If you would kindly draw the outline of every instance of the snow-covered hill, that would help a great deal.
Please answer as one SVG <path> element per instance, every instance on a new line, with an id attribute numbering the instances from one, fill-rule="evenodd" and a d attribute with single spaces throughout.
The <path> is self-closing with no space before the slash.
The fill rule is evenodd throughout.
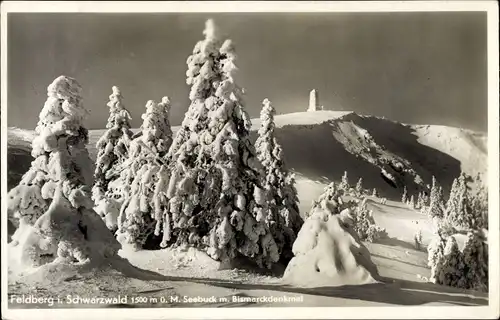
<path id="1" fill-rule="evenodd" d="M 458 176 L 461 170 L 473 176 L 482 173 L 484 177 L 487 169 L 487 135 L 483 133 L 452 127 L 429 125 L 407 125 L 376 117 L 359 115 L 353 112 L 335 111 L 318 111 L 276 115 L 276 135 L 284 150 L 287 165 L 297 173 L 307 177 L 314 181 L 339 181 L 344 171 L 348 172 L 350 182 L 354 184 L 362 176 L 364 188 L 377 188 L 381 196 L 396 200 L 400 198 L 403 186 L 406 185 L 410 193 L 415 193 L 425 185 L 430 183 L 433 174 L 447 192 L 454 178 Z M 9 128 L 9 159 L 16 159 L 9 168 L 10 187 L 27 168 L 26 162 L 29 158 L 27 151 L 34 132 L 17 128 Z M 105 131 L 101 130 L 91 130 L 89 134 L 90 142 L 88 146 L 91 157 L 95 159 L 96 154 L 95 143 Z M 252 137 L 256 139 L 256 132 L 260 125 L 260 119 L 252 119 Z M 172 127 L 174 134 L 180 127 Z M 420 177 L 424 182 L 417 184 Z M 16 156 L 23 155 L 21 159 Z"/>
<path id="2" fill-rule="evenodd" d="M 157 298 L 158 303 L 145 305 L 149 307 L 166 307 L 160 297 L 171 296 L 216 296 L 220 298 L 237 296 L 246 298 L 262 296 L 286 297 L 303 297 L 301 302 L 285 303 L 273 302 L 257 304 L 260 306 L 345 306 L 410 305 L 487 305 L 487 294 L 469 292 L 425 283 L 431 272 L 427 265 L 427 253 L 414 249 L 413 236 L 418 229 L 422 231 L 424 246 L 428 244 L 432 234 L 432 227 L 428 217 L 400 203 L 401 186 L 406 184 L 410 192 L 418 188 L 415 178 L 419 176 L 428 184 L 433 174 L 447 189 L 461 169 L 472 175 L 486 172 L 487 150 L 487 138 L 485 134 L 445 126 L 406 125 L 380 118 L 359 115 L 351 112 L 316 111 L 275 116 L 277 137 L 284 149 L 287 165 L 296 172 L 296 180 L 302 217 L 311 207 L 311 203 L 323 192 L 323 188 L 332 180 L 339 181 L 344 171 L 348 172 L 350 184 L 354 184 L 362 176 L 364 188 L 376 188 L 381 195 L 393 200 L 381 205 L 378 198 L 368 198 L 368 208 L 373 210 L 375 222 L 388 231 L 388 238 L 366 245 L 381 277 L 388 281 L 356 286 L 303 288 L 282 285 L 279 273 L 258 273 L 241 265 L 239 269 L 220 269 L 219 263 L 194 250 L 180 251 L 171 249 L 133 252 L 121 250 L 120 255 L 128 260 L 133 266 L 123 261 L 116 261 L 111 269 L 85 274 L 57 274 L 57 279 L 41 278 L 19 281 L 9 278 L 9 294 L 31 293 L 33 286 L 40 288 L 39 295 L 63 296 L 77 292 L 81 296 L 114 296 L 118 293 L 134 296 L 148 295 Z M 16 128 L 8 128 L 8 157 L 9 189 L 16 184 L 31 163 L 30 144 L 35 132 Z M 213 303 L 212 302 L 179 303 L 179 306 L 198 306 L 203 307 L 256 305 L 250 302 Z M 104 130 L 91 130 L 88 148 L 93 159 L 96 155 L 95 144 Z M 253 119 L 253 139 L 259 126 L 259 119 Z M 174 134 L 179 127 L 173 127 Z"/>

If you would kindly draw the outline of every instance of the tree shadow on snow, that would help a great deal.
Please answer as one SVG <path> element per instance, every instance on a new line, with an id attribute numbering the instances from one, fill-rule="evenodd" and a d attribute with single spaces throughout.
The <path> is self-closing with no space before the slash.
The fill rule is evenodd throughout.
<path id="1" fill-rule="evenodd" d="M 421 305 L 431 303 L 445 303 L 459 305 L 488 305 L 488 294 L 427 283 L 423 283 L 379 277 L 379 283 L 360 285 L 349 285 L 334 287 L 328 286 L 309 288 L 296 287 L 280 284 L 251 284 L 237 281 L 216 279 L 167 276 L 151 271 L 142 269 L 134 266 L 125 259 L 115 259 L 109 264 L 125 276 L 147 281 L 149 280 L 175 282 L 184 282 L 202 284 L 235 290 L 261 290 L 329 297 L 360 300 L 397 305 Z"/>

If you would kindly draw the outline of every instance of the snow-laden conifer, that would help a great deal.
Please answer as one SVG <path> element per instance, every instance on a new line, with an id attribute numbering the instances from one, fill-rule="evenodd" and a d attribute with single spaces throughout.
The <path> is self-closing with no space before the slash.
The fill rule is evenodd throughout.
<path id="1" fill-rule="evenodd" d="M 257 158 L 249 136 L 251 125 L 250 119 L 243 106 L 242 91 L 234 82 L 234 74 L 236 70 L 234 46 L 230 40 L 220 41 L 213 20 L 208 20 L 204 31 L 205 39 L 197 43 L 192 54 L 188 59 L 187 84 L 191 85 L 190 98 L 191 104 L 169 152 L 171 175 L 166 196 L 170 199 L 170 219 L 176 238 L 175 245 L 190 245 L 202 248 L 215 260 L 231 261 L 238 253 L 251 259 L 261 266 L 269 267 L 280 259 L 278 247 L 265 221 L 269 213 L 266 200 L 266 193 L 263 186 L 263 170 Z"/>
<path id="2" fill-rule="evenodd" d="M 128 157 L 128 152 L 133 133 L 130 129 L 130 122 L 131 118 L 130 114 L 123 104 L 123 99 L 119 87 L 113 86 L 111 95 L 107 104 L 109 108 L 109 117 L 106 126 L 107 129 L 96 145 L 98 151 L 94 176 L 95 180 L 92 190 L 92 198 L 95 204 L 95 209 L 106 222 L 108 228 L 113 229 L 116 227 L 115 223 L 119 210 L 123 200 L 123 195 L 114 188 L 109 188 L 109 184 L 120 177 L 120 173 L 118 169 L 121 165 Z"/>
<path id="3" fill-rule="evenodd" d="M 118 230 L 118 238 L 122 243 L 131 245 L 137 249 L 142 248 L 148 239 L 155 231 L 158 236 L 160 232 L 158 225 L 164 218 L 164 211 L 168 200 L 158 194 L 161 190 L 157 186 L 161 179 L 161 187 L 165 189 L 167 176 L 164 167 L 168 162 L 165 158 L 172 140 L 172 133 L 169 121 L 170 100 L 165 96 L 160 104 L 150 99 L 146 105 L 146 112 L 142 115 L 143 123 L 141 127 L 142 134 L 131 142 L 129 155 L 129 159 L 125 162 L 121 178 L 124 182 L 126 199 L 121 208 L 117 222 Z M 163 208 L 161 213 L 157 212 Z"/>
<path id="4" fill-rule="evenodd" d="M 432 181 L 432 185 L 430 193 L 430 201 L 429 205 L 427 209 L 427 214 L 431 217 L 443 218 L 444 212 L 445 206 L 444 208 L 444 203 L 442 187 L 438 184 L 436 179 L 433 175 Z"/>
<path id="5" fill-rule="evenodd" d="M 361 197 L 363 195 L 363 191 L 362 178 L 359 178 L 359 179 L 356 185 L 355 190 L 358 197 Z"/>
<path id="6" fill-rule="evenodd" d="M 344 191 L 344 194 L 346 194 L 349 192 L 350 186 L 348 180 L 348 174 L 345 170 L 340 183 L 338 186 L 339 189 Z"/>
<path id="7" fill-rule="evenodd" d="M 434 283 L 442 283 L 441 276 L 441 271 L 443 267 L 444 261 L 444 251 L 446 244 L 446 240 L 443 234 L 438 230 L 430 242 L 428 248 L 428 265 L 431 269 L 431 275 L 429 280 Z"/>
<path id="8" fill-rule="evenodd" d="M 284 161 L 283 150 L 276 138 L 274 132 L 275 125 L 274 120 L 275 110 L 268 99 L 263 100 L 263 107 L 260 114 L 261 126 L 258 132 L 258 137 L 255 144 L 257 156 L 264 168 L 265 181 L 264 186 L 268 194 L 269 213 L 265 220 L 271 231 L 276 242 L 277 242 L 280 254 L 292 258 L 292 246 L 297 234 L 303 223 L 303 221 L 299 214 L 297 191 L 294 184 L 295 182 L 294 176 L 286 167 Z"/>
<path id="9" fill-rule="evenodd" d="M 19 228 L 13 236 L 13 245 L 16 249 L 21 264 L 35 266 L 55 261 L 70 263 L 86 263 L 115 255 L 119 249 L 119 244 L 108 230 L 103 222 L 93 209 L 93 202 L 91 198 L 91 188 L 93 181 L 93 166 L 87 151 L 88 130 L 82 125 L 87 112 L 82 103 L 81 87 L 74 78 L 59 76 L 48 87 L 48 97 L 40 114 L 38 124 L 35 130 L 37 135 L 32 141 L 32 154 L 35 159 L 29 171 L 24 175 L 20 185 L 10 192 L 9 206 L 19 220 Z"/>
<path id="10" fill-rule="evenodd" d="M 402 197 L 402 203 L 407 203 L 407 198 L 408 194 L 407 193 L 407 189 L 405 185 L 404 187 Z"/>
<path id="11" fill-rule="evenodd" d="M 462 173 L 456 182 L 454 182 L 446 208 L 446 215 L 445 217 L 448 223 L 459 229 L 472 230 L 481 228 L 483 225 L 482 220 L 482 214 L 480 206 L 478 206 L 478 199 L 474 200 L 471 190 L 470 191 L 467 185 L 465 173 Z"/>
<path id="12" fill-rule="evenodd" d="M 467 239 L 464 246 L 463 253 L 464 270 L 463 274 L 464 278 L 465 288 L 487 292 L 488 288 L 488 246 L 485 240 L 480 236 L 478 232 L 469 231 L 467 235 Z"/>

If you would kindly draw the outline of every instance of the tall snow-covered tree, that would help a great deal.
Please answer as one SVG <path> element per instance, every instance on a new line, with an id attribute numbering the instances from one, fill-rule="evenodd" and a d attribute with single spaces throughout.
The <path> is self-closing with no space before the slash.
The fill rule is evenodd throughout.
<path id="1" fill-rule="evenodd" d="M 154 197 L 158 195 L 157 184 L 161 178 L 165 179 L 165 170 L 161 167 L 167 165 L 165 158 L 172 140 L 172 133 L 168 117 L 170 108 L 170 100 L 165 96 L 160 104 L 149 99 L 146 106 L 146 112 L 142 115 L 143 123 L 141 127 L 142 134 L 131 142 L 129 158 L 124 164 L 125 169 L 122 173 L 122 179 L 126 184 L 126 199 L 121 208 L 117 222 L 118 230 L 118 238 L 122 243 L 131 245 L 137 249 L 142 248 L 148 238 L 156 231 L 157 236 L 159 232 L 157 225 L 158 219 L 163 220 L 162 215 L 158 215 L 157 209 L 163 205 L 157 201 L 162 200 L 165 207 L 167 199 Z"/>
<path id="2" fill-rule="evenodd" d="M 255 155 L 255 150 L 249 136 L 251 125 L 250 119 L 243 106 L 242 91 L 235 83 L 233 77 L 236 70 L 234 46 L 230 40 L 220 41 L 217 30 L 212 20 L 207 20 L 205 31 L 205 39 L 197 43 L 192 54 L 188 59 L 187 84 L 191 85 L 190 97 L 191 103 L 180 129 L 177 133 L 169 153 L 171 160 L 171 175 L 166 196 L 170 200 L 169 219 L 174 230 L 176 245 L 189 245 L 202 248 L 215 260 L 230 261 L 239 254 L 248 257 L 261 266 L 269 267 L 280 259 L 278 247 L 266 222 L 266 218 L 269 214 L 263 182 L 263 169 Z"/>
<path id="3" fill-rule="evenodd" d="M 293 257 L 292 248 L 293 243 L 303 223 L 303 221 L 299 214 L 297 191 L 294 184 L 294 176 L 285 166 L 282 147 L 278 142 L 275 136 L 274 131 L 275 126 L 274 121 L 275 110 L 268 99 L 263 100 L 263 107 L 260 115 L 261 125 L 255 145 L 257 152 L 257 157 L 263 165 L 265 177 L 264 187 L 268 194 L 269 215 L 266 217 L 266 221 L 278 246 L 280 254 L 287 259 Z"/>
<path id="4" fill-rule="evenodd" d="M 123 98 L 118 87 L 113 86 L 111 95 L 107 104 L 110 110 L 108 121 L 106 125 L 107 130 L 99 140 L 96 145 L 98 151 L 94 176 L 95 180 L 92 190 L 92 198 L 95 204 L 95 209 L 106 222 L 108 228 L 113 229 L 115 226 L 112 221 L 116 220 L 122 200 L 122 195 L 118 193 L 112 188 L 108 188 L 109 183 L 119 178 L 119 173 L 117 170 L 128 157 L 128 151 L 133 133 L 130 129 L 130 122 L 131 118 L 130 114 L 123 104 Z"/>
<path id="5" fill-rule="evenodd" d="M 88 130 L 82 125 L 87 112 L 82 103 L 81 87 L 75 79 L 61 75 L 49 85 L 47 92 L 48 97 L 39 116 L 39 121 L 35 130 L 37 135 L 32 141 L 32 154 L 35 159 L 30 170 L 24 175 L 20 184 L 9 193 L 9 205 L 19 220 L 19 228 L 13 236 L 13 244 L 20 253 L 21 262 L 25 265 L 35 266 L 55 261 L 63 261 L 69 263 L 88 263 L 116 254 L 120 247 L 94 210 L 91 198 L 91 187 L 93 183 L 93 166 L 86 148 L 88 141 Z"/>

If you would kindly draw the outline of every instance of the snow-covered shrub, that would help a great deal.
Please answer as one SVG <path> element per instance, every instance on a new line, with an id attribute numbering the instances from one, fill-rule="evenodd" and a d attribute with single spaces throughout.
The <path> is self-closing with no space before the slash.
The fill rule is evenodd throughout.
<path id="1" fill-rule="evenodd" d="M 81 87 L 75 79 L 63 76 L 59 76 L 48 87 L 48 98 L 39 116 L 39 121 L 35 131 L 37 135 L 32 142 L 32 154 L 35 160 L 18 187 L 9 194 L 14 195 L 12 209 L 19 220 L 19 228 L 13 236 L 13 250 L 17 253 L 19 261 L 23 266 L 36 266 L 50 262 L 87 263 L 115 255 L 120 247 L 101 219 L 92 208 L 91 191 L 93 180 L 93 167 L 85 146 L 88 141 L 88 130 L 82 125 L 87 112 L 83 105 L 81 95 Z"/>
<path id="2" fill-rule="evenodd" d="M 142 248 L 149 236 L 156 232 L 158 236 L 161 228 L 157 225 L 164 221 L 164 209 L 168 204 L 168 199 L 161 197 L 159 193 L 167 186 L 166 182 L 169 178 L 164 167 L 168 161 L 164 159 L 172 140 L 172 133 L 169 121 L 170 100 L 165 96 L 159 104 L 151 100 L 146 104 L 146 112 L 142 115 L 143 123 L 141 127 L 142 134 L 131 142 L 129 158 L 124 164 L 126 169 L 122 171 L 121 181 L 125 182 L 125 201 L 121 208 L 117 223 L 118 228 L 117 237 L 122 244 L 128 244 L 138 249 Z"/>
<path id="3" fill-rule="evenodd" d="M 175 245 L 189 245 L 204 249 L 213 259 L 229 261 L 240 254 L 249 258 L 261 266 L 270 267 L 280 259 L 278 247 L 266 223 L 266 218 L 269 214 L 266 191 L 263 185 L 263 169 L 255 155 L 255 150 L 249 136 L 251 125 L 250 119 L 244 108 L 242 97 L 243 91 L 235 84 L 233 76 L 236 70 L 234 46 L 230 40 L 220 41 L 213 20 L 208 20 L 204 31 L 205 39 L 197 43 L 192 54 L 187 60 L 187 84 L 191 86 L 190 97 L 191 103 L 179 130 L 176 135 L 169 153 L 171 175 L 167 195 L 170 200 L 169 207 L 170 219 L 175 235 Z"/>
<path id="4" fill-rule="evenodd" d="M 387 202 L 387 198 L 381 198 L 380 200 L 380 204 L 381 204 L 385 205 Z"/>
<path id="5" fill-rule="evenodd" d="M 372 192 L 372 197 L 378 197 L 378 193 L 375 187 Z"/>
<path id="6" fill-rule="evenodd" d="M 294 184 L 295 182 L 294 176 L 285 166 L 282 147 L 278 142 L 274 134 L 274 118 L 275 110 L 268 99 L 263 100 L 263 106 L 260 117 L 261 121 L 261 126 L 258 132 L 258 137 L 255 143 L 258 158 L 264 167 L 265 181 L 264 185 L 268 197 L 269 213 L 265 220 L 272 233 L 282 257 L 287 259 L 292 257 L 292 246 L 297 234 L 303 223 L 303 221 L 299 214 L 297 191 Z"/>
<path id="7" fill-rule="evenodd" d="M 107 129 L 96 145 L 98 151 L 94 176 L 95 180 L 92 190 L 92 198 L 95 204 L 95 209 L 105 221 L 108 220 L 108 228 L 113 229 L 117 226 L 112 217 L 116 217 L 123 198 L 123 194 L 115 192 L 118 190 L 109 189 L 109 184 L 120 177 L 119 169 L 123 162 L 127 159 L 132 133 L 130 129 L 130 122 L 131 118 L 130 114 L 123 104 L 123 99 L 120 91 L 118 87 L 112 86 L 112 93 L 109 97 L 109 101 L 107 106 L 111 109 L 106 127 Z"/>

